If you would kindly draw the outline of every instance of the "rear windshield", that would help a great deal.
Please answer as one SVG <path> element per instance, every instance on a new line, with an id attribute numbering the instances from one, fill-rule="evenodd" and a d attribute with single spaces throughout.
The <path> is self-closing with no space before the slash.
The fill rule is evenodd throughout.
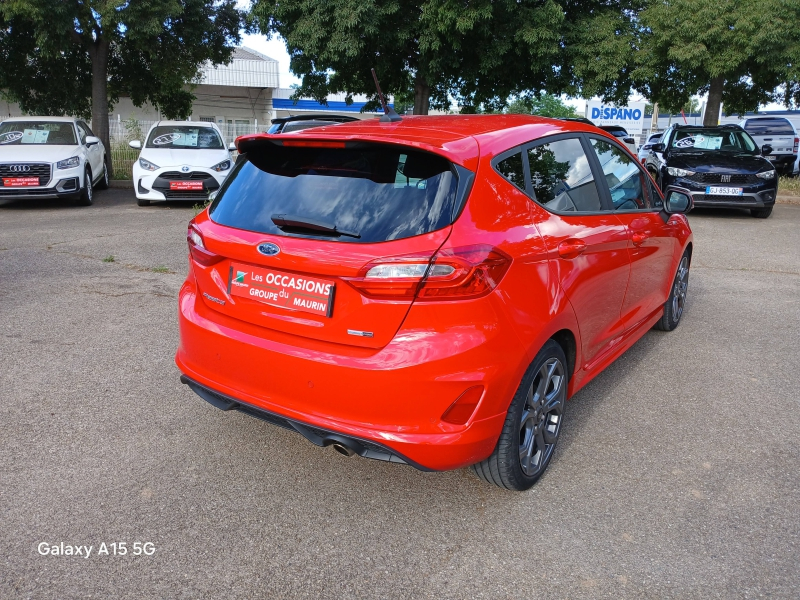
<path id="1" fill-rule="evenodd" d="M 146 146 L 148 148 L 201 149 L 224 149 L 222 141 L 216 130 L 210 127 L 172 126 L 157 126 L 149 134 Z"/>
<path id="2" fill-rule="evenodd" d="M 321 237 L 346 242 L 369 243 L 400 239 L 423 234 L 443 228 L 452 222 L 458 182 L 452 164 L 440 156 L 403 147 L 364 145 L 357 149 L 307 147 L 295 148 L 267 144 L 250 152 L 231 173 L 209 210 L 212 220 L 222 225 L 265 233 Z M 359 236 L 339 236 L 300 228 L 280 229 L 272 220 L 272 215 L 289 215 L 300 219 L 326 223 Z"/>
<path id="3" fill-rule="evenodd" d="M 77 145 L 77 141 L 73 122 L 56 121 L 52 122 L 42 121 L 13 121 L 0 124 L 0 145 Z"/>
<path id="4" fill-rule="evenodd" d="M 791 124 L 787 119 L 753 119 L 745 121 L 745 130 L 752 135 L 756 136 L 773 135 L 793 135 L 795 133 Z"/>

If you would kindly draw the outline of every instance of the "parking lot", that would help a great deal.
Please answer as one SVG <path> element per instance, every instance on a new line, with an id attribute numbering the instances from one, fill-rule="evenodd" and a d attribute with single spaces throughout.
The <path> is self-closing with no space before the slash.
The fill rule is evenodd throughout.
<path id="1" fill-rule="evenodd" d="M 570 401 L 559 447 L 546 475 L 529 493 L 506 492 L 483 483 L 466 470 L 426 474 L 408 467 L 348 457 L 312 445 L 300 436 L 237 413 L 222 413 L 180 384 L 173 358 L 177 342 L 176 295 L 187 271 L 186 224 L 196 211 L 179 203 L 138 208 L 131 189 L 99 192 L 92 207 L 80 208 L 61 201 L 0 202 L 0 422 L 4 451 L 0 456 L 0 597 L 375 598 L 715 598 L 796 597 L 800 581 L 800 351 L 800 206 L 778 205 L 767 221 L 733 211 L 694 211 L 689 217 L 696 236 L 688 305 L 682 324 L 673 333 L 651 332 Z M 97 555 L 102 542 L 152 542 L 153 555 Z M 39 543 L 94 546 L 91 557 L 41 556 Z"/>

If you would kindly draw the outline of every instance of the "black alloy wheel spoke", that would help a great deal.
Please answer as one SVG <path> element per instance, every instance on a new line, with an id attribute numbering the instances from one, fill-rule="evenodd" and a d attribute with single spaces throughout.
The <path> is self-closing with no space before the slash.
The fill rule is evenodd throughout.
<path id="1" fill-rule="evenodd" d="M 557 358 L 551 358 L 542 364 L 529 388 L 520 419 L 520 466 L 524 474 L 530 477 L 537 476 L 544 467 L 553 451 L 559 433 L 564 400 L 566 396 L 564 372 L 563 366 Z"/>

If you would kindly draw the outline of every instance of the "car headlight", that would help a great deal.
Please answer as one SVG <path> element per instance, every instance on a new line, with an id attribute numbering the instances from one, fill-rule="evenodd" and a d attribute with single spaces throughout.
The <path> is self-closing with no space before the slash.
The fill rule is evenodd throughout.
<path id="1" fill-rule="evenodd" d="M 669 175 L 677 177 L 687 177 L 695 174 L 695 172 L 693 171 L 672 167 L 668 167 L 667 170 Z"/>
<path id="2" fill-rule="evenodd" d="M 759 178 L 767 180 L 774 179 L 776 174 L 776 173 L 775 169 L 767 171 L 758 173 L 755 175 Z"/>
<path id="3" fill-rule="evenodd" d="M 72 168 L 80 166 L 80 156 L 75 156 L 58 162 L 56 165 L 58 169 L 65 169 Z"/>
<path id="4" fill-rule="evenodd" d="M 143 158 L 139 158 L 139 163 L 142 168 L 148 171 L 154 171 L 160 168 L 159 166 L 152 163 Z"/>
<path id="5" fill-rule="evenodd" d="M 211 167 L 211 169 L 220 172 L 230 169 L 231 165 L 231 161 L 229 160 L 225 160 Z"/>

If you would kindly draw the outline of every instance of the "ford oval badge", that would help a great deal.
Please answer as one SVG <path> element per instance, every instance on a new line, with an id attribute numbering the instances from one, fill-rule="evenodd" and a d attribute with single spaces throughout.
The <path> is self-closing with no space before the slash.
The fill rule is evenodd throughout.
<path id="1" fill-rule="evenodd" d="M 257 250 L 262 254 L 268 256 L 274 256 L 280 253 L 280 247 L 273 243 L 268 242 L 262 243 L 257 246 Z"/>

